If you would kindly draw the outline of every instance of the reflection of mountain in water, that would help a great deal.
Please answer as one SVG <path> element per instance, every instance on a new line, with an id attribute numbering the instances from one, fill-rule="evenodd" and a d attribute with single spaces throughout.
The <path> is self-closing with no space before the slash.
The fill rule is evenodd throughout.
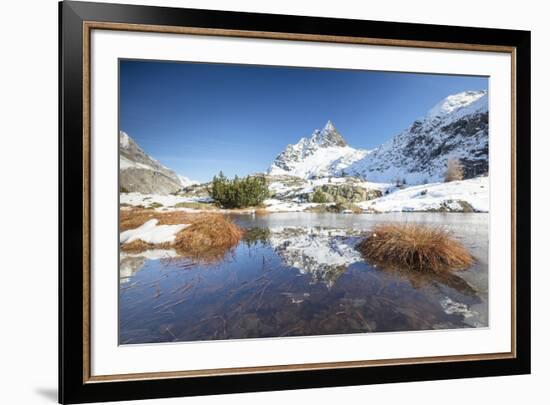
<path id="1" fill-rule="evenodd" d="M 358 232 L 340 229 L 314 227 L 310 228 L 300 227 L 271 228 L 269 241 L 272 247 L 286 266 L 297 268 L 303 274 L 309 274 L 312 279 L 312 283 L 323 282 L 329 287 L 333 286 L 338 277 L 346 270 L 348 266 L 356 262 L 363 261 L 360 255 L 354 248 Z"/>
<path id="2" fill-rule="evenodd" d="M 174 249 L 153 249 L 137 253 L 131 253 L 121 252 L 120 257 L 119 278 L 121 283 L 126 283 L 138 272 L 142 269 L 147 259 L 148 260 L 154 260 L 171 258 L 177 255 Z"/>
<path id="3" fill-rule="evenodd" d="M 120 262 L 119 273 L 120 283 L 126 283 L 139 271 L 140 271 L 144 264 L 146 259 L 142 256 L 120 256 Z"/>

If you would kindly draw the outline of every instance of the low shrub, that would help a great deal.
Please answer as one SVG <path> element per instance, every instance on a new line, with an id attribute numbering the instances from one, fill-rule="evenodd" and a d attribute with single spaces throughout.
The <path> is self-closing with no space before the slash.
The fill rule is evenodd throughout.
<path id="1" fill-rule="evenodd" d="M 415 270 L 441 272 L 440 271 L 465 269 L 473 264 L 474 259 L 464 246 L 450 235 L 444 229 L 415 224 L 385 224 L 377 226 L 357 245 L 357 249 L 367 261 L 383 266 L 390 266 Z"/>
<path id="2" fill-rule="evenodd" d="M 240 208 L 257 206 L 263 202 L 269 195 L 268 183 L 265 177 L 261 176 L 249 176 L 242 178 L 236 177 L 232 180 L 227 179 L 221 171 L 218 176 L 214 176 L 209 192 L 212 199 L 218 203 L 224 208 Z"/>

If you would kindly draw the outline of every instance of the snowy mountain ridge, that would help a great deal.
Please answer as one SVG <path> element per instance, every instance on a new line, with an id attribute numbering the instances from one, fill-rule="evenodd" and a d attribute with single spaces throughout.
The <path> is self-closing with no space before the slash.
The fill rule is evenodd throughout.
<path id="1" fill-rule="evenodd" d="M 451 95 L 442 100 L 429 110 L 425 117 L 414 121 L 408 128 L 374 150 L 355 149 L 347 144 L 342 136 L 330 121 L 321 131 L 316 130 L 310 138 L 302 138 L 298 143 L 288 146 L 274 161 L 268 169 L 268 174 L 277 175 L 285 174 L 307 179 L 332 176 L 336 177 L 350 175 L 376 182 L 392 182 L 404 180 L 411 184 L 416 184 L 443 180 L 448 158 L 458 158 L 463 165 L 466 179 L 488 172 L 488 92 L 483 91 L 467 91 Z"/>
<path id="2" fill-rule="evenodd" d="M 444 179 L 448 158 L 459 159 L 464 167 L 465 178 L 470 178 L 488 172 L 488 99 L 486 91 L 467 91 L 447 97 L 430 110 L 425 118 L 414 121 L 408 128 L 376 149 L 364 159 L 353 163 L 347 170 L 354 175 L 374 181 L 389 181 L 404 180 L 410 184 L 441 181 Z"/>

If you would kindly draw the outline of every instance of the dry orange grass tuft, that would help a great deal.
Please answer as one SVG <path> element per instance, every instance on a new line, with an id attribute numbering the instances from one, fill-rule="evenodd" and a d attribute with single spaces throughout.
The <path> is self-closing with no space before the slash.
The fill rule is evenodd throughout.
<path id="1" fill-rule="evenodd" d="M 216 260 L 224 256 L 228 251 L 236 246 L 241 239 L 244 233 L 238 226 L 221 214 L 203 214 L 202 216 L 176 235 L 176 240 L 173 245 L 179 253 L 197 260 L 209 261 Z"/>
<path id="2" fill-rule="evenodd" d="M 423 271 L 432 271 L 439 272 L 447 270 L 457 270 L 466 268 L 473 264 L 474 259 L 462 244 L 450 236 L 444 229 L 414 224 L 385 224 L 376 226 L 370 234 L 358 244 L 357 248 L 365 259 L 377 264 L 408 268 Z"/>
<path id="3" fill-rule="evenodd" d="M 167 244 L 159 244 L 155 245 L 145 242 L 141 240 L 135 240 L 129 243 L 121 244 L 121 250 L 127 252 L 141 252 L 149 249 L 162 248 L 168 247 Z"/>

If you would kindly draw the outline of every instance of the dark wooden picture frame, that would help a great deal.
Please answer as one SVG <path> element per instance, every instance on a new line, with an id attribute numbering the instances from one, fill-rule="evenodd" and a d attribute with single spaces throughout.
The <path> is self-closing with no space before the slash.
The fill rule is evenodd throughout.
<path id="1" fill-rule="evenodd" d="M 521 374 L 530 373 L 530 32 L 524 31 L 292 16 L 78 2 L 60 2 L 59 7 L 59 152 L 60 211 L 59 272 L 59 402 L 73 403 L 307 388 Z M 130 31 L 176 33 L 227 36 L 445 49 L 459 49 L 511 53 L 512 59 L 512 244 L 510 251 L 512 258 L 512 352 L 502 353 L 377 361 L 355 361 L 343 363 L 323 363 L 287 366 L 231 369 L 106 376 L 90 376 L 90 91 L 89 84 L 90 33 L 92 29 L 110 29 Z"/>

